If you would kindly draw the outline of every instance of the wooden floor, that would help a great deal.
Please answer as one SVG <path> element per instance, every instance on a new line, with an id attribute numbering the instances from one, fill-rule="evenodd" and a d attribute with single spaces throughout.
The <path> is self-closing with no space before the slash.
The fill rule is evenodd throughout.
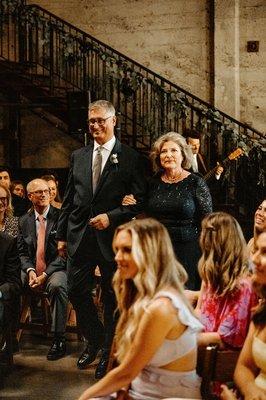
<path id="1" fill-rule="evenodd" d="M 4 388 L 0 390 L 0 400 L 7 400 L 11 399 L 16 400 L 76 400 L 85 388 L 94 383 L 94 377 L 95 363 L 90 366 L 89 369 L 82 371 L 78 370 L 76 366 L 77 359 L 84 347 L 84 343 L 72 339 L 67 342 L 67 355 L 62 359 L 55 361 L 47 361 L 46 356 L 52 340 L 35 335 L 23 334 L 20 344 L 20 352 L 14 356 L 14 366 L 12 371 L 5 379 L 4 384 Z"/>

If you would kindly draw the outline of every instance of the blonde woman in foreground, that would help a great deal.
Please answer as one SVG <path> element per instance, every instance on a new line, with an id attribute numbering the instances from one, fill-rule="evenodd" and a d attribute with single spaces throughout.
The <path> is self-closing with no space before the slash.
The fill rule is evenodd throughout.
<path id="1" fill-rule="evenodd" d="M 119 365 L 108 373 L 104 378 L 85 391 L 78 400 L 116 398 L 116 392 L 130 385 L 129 392 L 130 399 L 150 400 L 161 399 L 168 397 L 200 399 L 200 379 L 195 372 L 197 357 L 197 332 L 203 327 L 195 317 L 191 308 L 184 295 L 183 286 L 187 276 L 185 271 L 175 258 L 170 238 L 165 227 L 160 223 L 152 219 L 141 219 L 132 221 L 119 227 L 116 231 L 113 242 L 117 271 L 114 277 L 114 289 L 116 294 L 120 316 L 116 331 L 116 355 Z"/>

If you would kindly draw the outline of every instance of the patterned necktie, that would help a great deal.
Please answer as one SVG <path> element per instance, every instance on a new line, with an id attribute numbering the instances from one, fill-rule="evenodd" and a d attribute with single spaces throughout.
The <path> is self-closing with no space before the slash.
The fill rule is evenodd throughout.
<path id="1" fill-rule="evenodd" d="M 93 193 L 95 193 L 101 174 L 102 162 L 102 146 L 100 146 L 97 148 L 97 152 L 93 163 L 92 173 L 93 171 Z"/>
<path id="2" fill-rule="evenodd" d="M 45 234 L 46 230 L 45 221 L 44 217 L 41 215 L 38 216 L 39 224 L 38 234 L 37 241 L 36 262 L 36 270 L 37 276 L 41 275 L 46 269 L 45 254 Z"/>

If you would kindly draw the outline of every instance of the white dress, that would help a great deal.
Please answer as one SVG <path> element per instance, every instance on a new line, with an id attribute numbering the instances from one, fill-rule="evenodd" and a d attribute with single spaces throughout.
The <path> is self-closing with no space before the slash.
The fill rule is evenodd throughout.
<path id="1" fill-rule="evenodd" d="M 197 349 L 197 333 L 203 328 L 201 324 L 190 311 L 179 296 L 167 291 L 161 291 L 154 298 L 167 297 L 171 300 L 178 313 L 178 317 L 181 323 L 188 327 L 179 338 L 174 340 L 165 339 L 162 345 L 157 351 L 149 363 L 138 375 L 131 383 L 129 393 L 130 397 L 134 400 L 153 400 L 169 398 L 192 399 L 201 399 L 200 388 L 201 381 L 195 370 L 187 372 L 183 372 L 169 371 L 160 367 L 167 364 L 182 357 L 193 349 Z M 117 395 L 113 394 L 108 396 L 100 397 L 94 400 L 112 400 Z"/>

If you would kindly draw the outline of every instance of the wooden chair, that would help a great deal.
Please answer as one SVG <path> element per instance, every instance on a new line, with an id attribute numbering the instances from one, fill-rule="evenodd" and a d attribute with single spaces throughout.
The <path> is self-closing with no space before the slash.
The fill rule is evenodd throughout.
<path id="1" fill-rule="evenodd" d="M 35 331 L 41 331 L 46 338 L 50 332 L 51 328 L 50 304 L 47 292 L 38 292 L 36 293 L 29 289 L 27 289 L 22 297 L 22 302 L 20 322 L 20 328 L 17 334 L 17 340 L 19 341 L 24 330 Z M 77 335 L 79 341 L 82 341 L 82 336 L 77 326 L 75 310 L 74 310 L 72 305 L 69 301 L 67 309 L 67 317 L 66 332 L 73 333 Z M 31 309 L 32 301 L 34 296 L 40 300 L 41 304 L 41 308 L 42 316 L 40 322 L 36 322 L 32 321 Z"/>
<path id="2" fill-rule="evenodd" d="M 9 324 L 8 323 L 3 332 L 0 336 L 0 344 L 1 348 L 4 344 L 5 348 L 4 354 L 1 355 L 5 358 L 0 360 L 0 387 L 1 389 L 4 385 L 4 376 L 8 373 L 9 373 L 13 365 L 13 355 L 12 340 L 12 336 L 11 325 Z"/>
<path id="3" fill-rule="evenodd" d="M 201 389 L 202 398 L 205 400 L 215 400 L 216 398 L 213 394 L 212 396 L 211 384 L 213 381 L 226 382 L 232 382 L 235 368 L 240 351 L 234 350 L 219 350 L 219 347 L 216 345 L 210 345 L 205 348 L 199 348 L 198 354 L 197 367 L 197 373 L 201 376 L 202 380 Z"/>
<path id="4" fill-rule="evenodd" d="M 45 337 L 50 331 L 51 326 L 50 307 L 50 303 L 48 297 L 48 292 L 34 292 L 29 289 L 27 289 L 22 297 L 22 302 L 20 322 L 20 328 L 17 334 L 17 340 L 20 341 L 21 336 L 24 329 L 32 331 L 41 331 Z M 31 312 L 32 301 L 34 296 L 40 299 L 41 305 L 42 317 L 40 322 L 33 322 Z"/>

